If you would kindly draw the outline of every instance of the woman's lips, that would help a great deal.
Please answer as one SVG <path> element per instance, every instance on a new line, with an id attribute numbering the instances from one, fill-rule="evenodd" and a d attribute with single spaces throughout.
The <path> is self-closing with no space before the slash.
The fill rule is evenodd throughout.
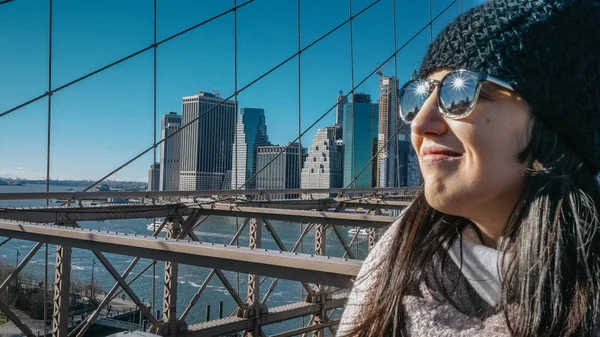
<path id="1" fill-rule="evenodd" d="M 421 161 L 425 163 L 437 163 L 451 161 L 455 160 L 461 157 L 463 155 L 453 155 L 438 153 L 430 153 L 432 154 L 428 154 L 421 156 Z"/>
<path id="2" fill-rule="evenodd" d="M 436 146 L 428 146 L 421 149 L 421 161 L 425 163 L 437 163 L 455 160 L 463 156 L 462 154 L 447 148 Z"/>

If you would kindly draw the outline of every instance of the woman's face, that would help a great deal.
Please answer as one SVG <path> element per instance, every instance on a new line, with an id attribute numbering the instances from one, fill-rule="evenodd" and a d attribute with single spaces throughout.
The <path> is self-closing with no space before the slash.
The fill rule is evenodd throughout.
<path id="1" fill-rule="evenodd" d="M 526 104 L 513 93 L 486 82 L 483 86 L 473 111 L 467 118 L 456 120 L 444 117 L 438 110 L 437 91 L 433 92 L 412 122 L 412 143 L 417 154 L 424 182 L 425 198 L 432 207 L 444 213 L 466 217 L 474 221 L 490 216 L 490 212 L 503 212 L 508 214 L 518 199 L 522 191 L 526 166 L 515 158 L 526 145 L 528 140 L 527 124 L 530 118 Z M 450 70 L 440 70 L 430 74 L 429 79 L 441 80 Z"/>

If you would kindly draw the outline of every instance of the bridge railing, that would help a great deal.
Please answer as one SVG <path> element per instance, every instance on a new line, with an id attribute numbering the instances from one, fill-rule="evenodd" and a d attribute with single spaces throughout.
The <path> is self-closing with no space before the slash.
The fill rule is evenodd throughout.
<path id="1" fill-rule="evenodd" d="M 44 242 L 56 245 L 56 256 L 52 322 L 52 331 L 54 336 L 84 336 L 105 306 L 121 292 L 126 293 L 139 309 L 154 333 L 165 336 L 206 336 L 242 332 L 248 335 L 262 335 L 266 326 L 281 322 L 306 318 L 309 322 L 289 331 L 275 331 L 286 336 L 311 331 L 322 336 L 324 329 L 334 332 L 350 286 L 361 265 L 360 259 L 376 240 L 377 229 L 383 228 L 393 221 L 394 217 L 381 215 L 381 210 L 400 210 L 409 204 L 407 197 L 385 198 L 372 195 L 364 198 L 335 198 L 319 200 L 251 200 L 199 202 L 163 202 L 156 200 L 143 204 L 102 204 L 95 206 L 66 207 L 12 208 L 0 209 L 0 236 L 38 242 L 4 283 L 10 283 Z M 98 307 L 75 329 L 68 331 L 69 284 L 71 280 L 71 260 L 73 248 L 89 249 L 115 281 Z M 131 272 L 142 259 L 152 260 L 146 269 L 158 261 L 164 261 L 163 310 L 148 307 L 133 290 L 132 284 L 140 275 L 131 280 Z M 205 322 L 190 321 L 190 314 L 213 279 L 219 280 L 235 308 L 229 316 Z M 83 227 L 90 222 L 134 218 L 163 218 L 150 235 L 119 233 Z M 183 299 L 178 291 L 179 270 L 182 265 L 209 268 L 208 273 L 183 310 L 176 304 Z M 231 229 L 227 244 L 203 235 L 202 228 L 209 225 L 211 219 L 241 219 L 241 224 L 233 231 L 233 222 L 227 224 Z M 281 283 L 280 279 L 298 281 L 301 294 L 285 294 L 295 300 L 296 304 L 272 305 L 270 300 Z M 105 253 L 125 255 L 133 257 L 128 267 L 120 274 Z M 34 335 L 7 304 L 0 303 L 0 308 L 28 336 Z M 361 214 L 344 212 L 346 208 L 363 210 Z M 232 278 L 241 274 L 243 282 L 233 282 Z M 245 248 L 240 243 L 241 236 L 249 243 Z M 290 232 L 298 236 L 290 242 Z M 345 227 L 355 227 L 354 232 Z M 161 234 L 166 227 L 166 235 Z"/>

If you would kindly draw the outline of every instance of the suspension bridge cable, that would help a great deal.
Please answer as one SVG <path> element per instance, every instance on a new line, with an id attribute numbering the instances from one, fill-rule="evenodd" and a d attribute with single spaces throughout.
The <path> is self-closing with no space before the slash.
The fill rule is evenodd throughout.
<path id="1" fill-rule="evenodd" d="M 52 108 L 51 99 L 52 95 L 51 91 L 52 85 L 52 24 L 53 15 L 52 13 L 53 5 L 52 0 L 49 0 L 49 12 L 48 19 L 49 17 L 48 34 L 48 85 L 47 116 L 47 143 L 46 178 L 46 193 L 49 193 L 50 171 L 51 139 L 51 116 Z M 47 311 L 48 283 L 48 242 L 45 245 L 45 268 L 44 291 L 43 299 L 44 303 L 43 313 L 44 319 L 44 335 L 47 335 L 48 309 Z M 49 199 L 46 197 L 46 207 L 49 207 Z"/>
<path id="2" fill-rule="evenodd" d="M 433 41 L 433 36 L 432 19 L 432 0 L 429 0 L 429 19 L 430 37 L 430 43 L 434 42 Z"/>
<path id="3" fill-rule="evenodd" d="M 156 46 L 157 38 L 157 1 L 153 0 L 153 149 L 153 160 L 152 181 L 153 185 L 156 185 L 155 179 L 156 161 L 157 157 L 156 152 L 156 147 L 157 113 L 157 44 Z M 156 313 L 156 261 L 154 258 L 152 268 L 152 310 Z M 154 231 L 156 231 L 156 217 L 153 220 Z M 160 185 L 160 176 L 159 179 L 159 190 L 161 190 Z M 159 171 L 163 170 L 166 168 L 160 168 Z M 153 204 L 155 199 L 153 197 Z"/>
<path id="4" fill-rule="evenodd" d="M 232 8 L 186 29 L 170 36 L 162 40 L 126 56 L 109 64 L 84 75 L 58 87 L 54 89 L 50 89 L 46 92 L 19 105 L 0 113 L 0 118 L 22 108 L 47 96 L 55 93 L 90 77 L 132 58 L 161 45 L 167 42 L 193 30 L 213 21 L 233 11 L 243 7 L 250 3 L 254 2 L 256 0 L 249 0 L 234 8 Z"/>
<path id="5" fill-rule="evenodd" d="M 298 101 L 297 104 L 298 126 L 298 136 L 301 140 L 301 7 L 300 0 L 297 0 L 297 50 L 298 54 L 297 59 L 297 97 Z M 299 161 L 298 165 L 300 181 L 301 186 L 302 163 L 300 162 L 302 147 L 299 141 L 298 148 L 298 155 Z M 300 284 L 300 296 L 301 302 L 304 298 L 304 288 L 302 284 Z M 303 230 L 303 225 L 301 221 L 299 224 L 299 231 L 301 236 Z M 305 327 L 305 319 L 303 315 L 301 323 L 301 327 Z M 303 254 L 303 240 L 301 240 L 300 245 L 300 250 Z"/>
<path id="6" fill-rule="evenodd" d="M 235 93 L 227 97 L 215 105 L 205 112 L 196 117 L 169 135 L 157 142 L 156 145 L 160 145 L 168 139 L 174 136 L 201 118 L 210 113 L 232 98 L 237 94 L 241 93 L 291 60 L 295 58 L 298 52 L 295 53 L 250 82 L 244 86 Z M 104 176 L 87 187 L 82 192 L 88 191 L 96 185 L 116 173 L 153 149 L 153 146 L 151 146 Z M 306 46 L 299 51 L 301 53 L 312 47 L 319 42 L 346 24 L 348 20 L 344 21 Z M 381 1 L 382 0 L 376 0 L 353 17 L 356 17 L 368 10 Z M 245 186 L 248 181 L 238 188 L 240 189 Z M 249 179 L 252 179 L 256 176 L 254 175 Z M 306 134 L 306 130 L 302 135 Z"/>
<path id="7" fill-rule="evenodd" d="M 301 178 L 303 162 L 303 153 L 301 134 L 302 129 L 301 128 L 301 32 L 300 9 L 300 1 L 298 0 L 297 5 L 297 67 L 297 88 L 298 104 L 297 108 L 298 128 L 298 151 L 297 155 L 298 159 L 298 187 L 301 188 Z"/>
<path id="8" fill-rule="evenodd" d="M 364 78 L 348 93 L 342 97 L 342 99 L 347 98 L 355 89 L 359 87 L 378 71 L 398 53 L 401 51 L 428 27 L 429 23 L 424 26 L 411 37 L 391 55 L 378 66 Z M 286 146 L 260 170 L 259 170 L 251 177 L 245 182 L 247 182 L 255 177 L 274 161 L 289 148 L 293 142 L 294 142 L 299 138 L 295 138 L 291 143 Z M 308 132 L 313 127 L 319 122 L 337 106 L 337 101 L 336 103 L 312 123 L 309 127 L 305 129 L 301 135 L 302 136 Z M 459 0 L 453 0 L 450 4 L 441 11 L 437 16 L 432 19 L 434 21 L 436 20 L 443 14 L 453 5 Z M 359 15 L 355 15 L 355 17 Z M 246 185 L 244 184 L 242 187 Z"/>
<path id="9" fill-rule="evenodd" d="M 352 121 L 352 131 L 354 134 L 355 126 L 355 112 L 354 108 L 355 98 L 355 94 L 354 90 L 355 88 L 354 65 L 353 40 L 352 20 L 349 26 L 349 36 L 350 40 L 349 44 L 350 54 L 350 60 L 351 82 L 351 105 L 350 103 L 351 112 L 350 113 Z M 353 153 L 352 162 L 352 168 L 351 172 L 355 172 L 356 168 L 355 143 L 355 137 L 353 137 L 351 147 L 352 145 L 352 155 Z M 351 5 L 353 1 L 349 0 L 350 13 L 350 17 L 352 17 L 352 9 Z"/>
<path id="10" fill-rule="evenodd" d="M 237 9 L 233 13 L 233 19 L 234 23 L 233 36 L 234 53 L 233 57 L 234 69 L 234 99 L 236 106 L 236 122 L 239 117 L 238 111 L 238 82 L 237 55 Z M 234 125 L 235 145 L 235 151 L 234 155 L 235 159 L 235 188 L 237 188 L 238 180 L 238 150 L 239 142 L 237 130 L 237 121 Z M 237 293 L 240 294 L 240 273 L 236 271 L 236 279 Z M 239 230 L 239 219 L 240 218 L 236 217 L 236 234 Z M 235 242 L 236 246 L 239 247 L 239 235 Z M 233 0 L 234 8 L 235 8 L 237 4 L 237 0 Z M 246 170 L 244 170 L 244 178 L 246 173 Z M 232 185 L 232 189 L 234 188 Z"/>
<path id="11" fill-rule="evenodd" d="M 0 5 L 1 5 L 15 1 L 13 0 L 2 0 L 1 2 L 0 0 Z"/>
<path id="12" fill-rule="evenodd" d="M 392 111 L 395 115 L 396 124 L 395 126 L 398 131 L 401 127 L 400 122 L 401 122 L 398 114 L 399 100 L 399 87 L 398 89 L 399 81 L 397 69 L 397 55 L 394 55 L 394 68 L 395 90 L 392 94 L 392 98 L 395 98 L 392 102 Z M 392 17 L 393 23 L 392 27 L 393 29 L 393 39 L 394 51 L 397 47 L 397 38 L 396 15 L 396 0 L 392 0 Z M 398 148 L 396 145 L 396 153 L 394 154 L 395 160 L 396 172 L 396 185 L 399 186 L 400 184 L 400 159 L 398 153 Z"/>

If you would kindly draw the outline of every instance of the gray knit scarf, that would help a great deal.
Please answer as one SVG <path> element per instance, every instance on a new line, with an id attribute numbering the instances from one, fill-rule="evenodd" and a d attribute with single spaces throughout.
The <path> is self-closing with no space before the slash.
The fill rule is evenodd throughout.
<path id="1" fill-rule="evenodd" d="M 406 296 L 403 302 L 406 310 L 407 319 L 406 324 L 408 332 L 411 336 L 453 336 L 476 337 L 509 336 L 503 315 L 497 308 L 500 297 L 501 283 L 498 268 L 502 256 L 500 251 L 484 246 L 473 228 L 468 226 L 463 233 L 461 240 L 456 240 L 449 249 L 450 259 L 446 259 L 444 278 L 426 278 L 427 287 L 423 283 L 421 289 L 423 297 Z M 392 236 L 400 225 L 398 220 L 393 223 L 373 249 L 365 260 L 351 293 L 338 329 L 337 336 L 344 336 L 354 324 L 360 321 L 363 306 L 370 300 L 368 292 L 378 275 L 376 267 L 387 253 L 392 240 Z M 452 287 L 452 301 L 440 301 L 440 294 L 430 290 L 440 286 Z M 455 281 L 460 272 L 462 276 L 457 285 Z M 462 263 L 460 251 L 462 242 Z"/>

